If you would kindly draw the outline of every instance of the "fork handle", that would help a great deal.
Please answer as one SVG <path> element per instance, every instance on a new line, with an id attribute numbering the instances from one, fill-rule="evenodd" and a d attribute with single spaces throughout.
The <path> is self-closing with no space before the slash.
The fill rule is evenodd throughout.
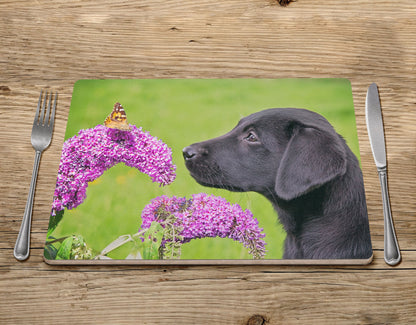
<path id="1" fill-rule="evenodd" d="M 387 180 L 387 172 L 386 168 L 379 168 L 378 171 L 381 187 L 383 205 L 384 223 L 384 258 L 386 263 L 393 266 L 399 263 L 401 259 L 400 249 L 399 248 L 392 219 L 389 198 Z"/>
<path id="2" fill-rule="evenodd" d="M 29 255 L 30 247 L 30 231 L 31 227 L 32 211 L 34 195 L 39 166 L 41 155 L 41 151 L 36 151 L 33 169 L 31 182 L 28 196 L 22 222 L 18 236 L 16 242 L 14 249 L 14 256 L 17 260 L 22 261 L 27 259 Z"/>

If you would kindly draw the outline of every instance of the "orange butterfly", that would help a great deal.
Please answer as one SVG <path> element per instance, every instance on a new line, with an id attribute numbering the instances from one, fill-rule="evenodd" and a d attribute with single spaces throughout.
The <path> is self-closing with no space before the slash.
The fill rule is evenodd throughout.
<path id="1" fill-rule="evenodd" d="M 104 124 L 106 127 L 125 131 L 129 131 L 132 129 L 131 128 L 127 122 L 126 115 L 126 113 L 124 109 L 121 105 L 121 104 L 117 102 L 114 106 L 113 110 L 109 116 L 105 119 Z"/>

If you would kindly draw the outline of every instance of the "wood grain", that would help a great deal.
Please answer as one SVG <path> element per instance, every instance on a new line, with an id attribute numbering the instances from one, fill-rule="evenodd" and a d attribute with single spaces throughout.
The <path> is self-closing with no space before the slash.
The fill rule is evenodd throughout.
<path id="1" fill-rule="evenodd" d="M 273 0 L 175 1 L 148 0 L 138 1 L 115 0 L 93 1 L 0 1 L 0 29 L 1 35 L 0 62 L 0 180 L 0 324 L 41 324 L 54 322 L 92 324 L 175 324 L 293 324 L 297 323 L 340 324 L 411 324 L 416 322 L 415 302 L 416 298 L 416 131 L 416 3 L 412 0 L 395 1 L 377 0 L 327 1 L 299 0 L 283 7 Z M 66 267 L 45 265 L 42 258 L 43 243 L 46 235 L 50 205 L 74 81 L 87 78 L 224 78 L 345 77 L 351 79 L 357 118 L 357 124 L 375 260 L 368 266 L 77 266 Z M 365 93 L 369 84 L 375 81 L 379 85 L 385 125 L 391 206 L 404 261 L 396 267 L 388 267 L 383 260 L 383 225 L 380 187 L 366 132 L 364 112 Z M 41 87 L 52 88 L 60 93 L 54 136 L 50 148 L 43 154 L 34 205 L 31 258 L 23 263 L 15 261 L 12 254 L 26 200 L 34 156 L 30 143 L 31 126 L 38 94 Z"/>

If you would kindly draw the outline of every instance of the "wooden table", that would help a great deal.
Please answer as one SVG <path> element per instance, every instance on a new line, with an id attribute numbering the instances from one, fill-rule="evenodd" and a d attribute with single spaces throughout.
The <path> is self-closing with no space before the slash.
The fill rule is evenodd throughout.
<path id="1" fill-rule="evenodd" d="M 300 0 L 282 8 L 275 0 L 171 1 L 149 0 L 73 1 L 0 1 L 0 136 L 0 166 L 0 324 L 98 323 L 121 324 L 274 324 L 311 323 L 324 324 L 411 324 L 416 322 L 416 21 L 416 2 L 412 0 L 393 1 L 379 0 Z M 375 261 L 369 266 L 218 266 L 144 267 L 136 266 L 66 267 L 48 266 L 43 262 L 42 255 L 56 175 L 74 81 L 86 78 L 220 78 L 224 77 L 271 78 L 296 77 L 347 77 L 352 83 Z M 383 259 L 383 224 L 380 186 L 366 131 L 364 111 L 365 96 L 368 85 L 375 81 L 379 85 L 383 109 L 388 157 L 391 206 L 403 259 L 397 267 L 386 266 Z M 13 248 L 25 206 L 34 156 L 30 141 L 31 128 L 39 91 L 43 87 L 58 90 L 60 98 L 53 139 L 41 162 L 33 215 L 31 257 L 22 263 L 13 259 Z"/>

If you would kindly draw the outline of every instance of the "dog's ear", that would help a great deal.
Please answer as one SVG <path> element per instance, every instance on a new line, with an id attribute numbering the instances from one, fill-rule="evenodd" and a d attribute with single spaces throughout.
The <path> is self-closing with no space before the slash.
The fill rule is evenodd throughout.
<path id="1" fill-rule="evenodd" d="M 346 156 L 344 140 L 334 132 L 330 132 L 318 128 L 310 127 L 300 127 L 293 131 L 292 136 L 285 150 L 277 172 L 275 187 L 276 194 L 281 198 L 288 200 L 294 199 L 315 189 L 336 177 L 342 175 L 346 172 Z"/>

